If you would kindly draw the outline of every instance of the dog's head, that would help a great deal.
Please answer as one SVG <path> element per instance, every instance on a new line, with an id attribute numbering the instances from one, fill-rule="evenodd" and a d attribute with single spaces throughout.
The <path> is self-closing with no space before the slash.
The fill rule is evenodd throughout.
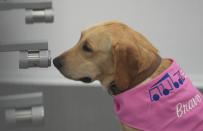
<path id="1" fill-rule="evenodd" d="M 95 25 L 83 31 L 82 31 L 80 39 L 78 43 L 72 48 L 66 51 L 59 56 L 55 58 L 53 62 L 54 64 L 64 76 L 70 79 L 83 81 L 84 82 L 91 82 L 96 80 L 100 80 L 102 84 L 106 87 L 113 81 L 115 81 L 116 85 L 121 88 L 125 88 L 128 87 L 134 76 L 138 73 L 142 71 L 149 66 L 157 52 L 156 48 L 154 48 L 150 42 L 142 35 L 124 24 L 116 21 L 112 21 L 110 22 L 106 22 Z"/>

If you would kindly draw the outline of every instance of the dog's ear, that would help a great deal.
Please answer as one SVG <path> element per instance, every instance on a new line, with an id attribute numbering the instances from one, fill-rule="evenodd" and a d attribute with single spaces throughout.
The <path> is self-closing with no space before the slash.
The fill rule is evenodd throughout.
<path id="1" fill-rule="evenodd" d="M 128 88 L 133 79 L 136 75 L 138 72 L 140 64 L 139 61 L 139 51 L 137 47 L 133 44 L 127 43 L 115 43 L 117 44 L 113 45 L 112 51 L 114 62 L 114 66 L 115 72 L 114 81 L 116 85 L 119 90 L 124 90 Z"/>

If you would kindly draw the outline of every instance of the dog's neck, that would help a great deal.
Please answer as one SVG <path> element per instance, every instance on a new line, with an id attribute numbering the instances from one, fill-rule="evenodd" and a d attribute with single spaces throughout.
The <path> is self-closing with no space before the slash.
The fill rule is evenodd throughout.
<path id="1" fill-rule="evenodd" d="M 161 63 L 161 58 L 158 54 L 155 59 L 154 59 L 149 67 L 136 75 L 134 79 L 128 88 L 124 90 L 120 89 L 117 86 L 117 85 L 113 82 L 112 81 L 108 88 L 108 91 L 110 95 L 116 95 L 132 88 L 138 85 L 144 81 L 152 75 L 159 67 Z"/>

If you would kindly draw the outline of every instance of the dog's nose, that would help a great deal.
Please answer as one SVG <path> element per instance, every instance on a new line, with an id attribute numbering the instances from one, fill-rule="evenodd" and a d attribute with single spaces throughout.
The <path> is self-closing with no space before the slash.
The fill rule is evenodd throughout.
<path id="1" fill-rule="evenodd" d="M 53 61 L 54 66 L 59 69 L 63 66 L 59 57 L 56 57 Z"/>

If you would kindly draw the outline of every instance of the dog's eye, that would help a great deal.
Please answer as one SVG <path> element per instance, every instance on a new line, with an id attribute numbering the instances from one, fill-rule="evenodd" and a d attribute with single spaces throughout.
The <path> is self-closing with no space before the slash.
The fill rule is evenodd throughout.
<path id="1" fill-rule="evenodd" d="M 89 46 L 87 43 L 85 43 L 82 48 L 83 48 L 84 51 L 91 52 L 93 51 Z"/>

